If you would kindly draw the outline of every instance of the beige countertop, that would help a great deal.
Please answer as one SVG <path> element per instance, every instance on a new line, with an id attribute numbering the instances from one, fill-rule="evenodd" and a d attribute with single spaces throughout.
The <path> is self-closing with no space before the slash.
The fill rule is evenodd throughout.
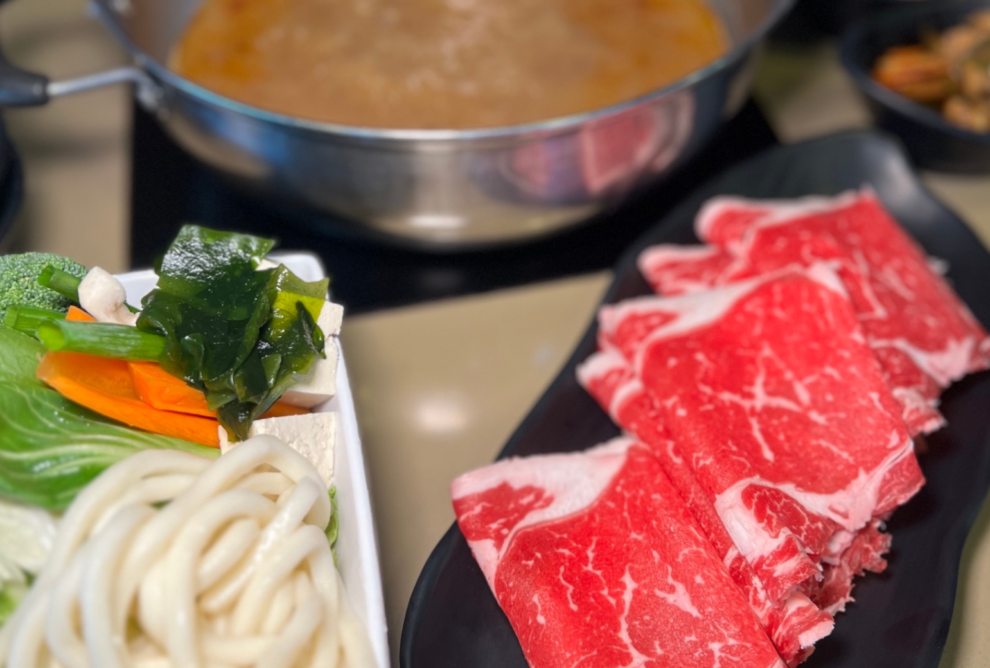
<path id="1" fill-rule="evenodd" d="M 364 440 L 377 519 L 392 646 L 396 649 L 406 604 L 416 578 L 431 549 L 453 520 L 447 489 L 454 476 L 491 460 L 561 367 L 590 320 L 611 276 L 607 272 L 501 292 L 346 319 L 343 337 Z M 115 271 L 126 267 L 128 192 L 128 92 L 118 88 L 59 101 L 42 110 L 18 110 L 5 113 L 10 132 L 23 156 L 28 180 L 20 248 L 53 250 Z M 846 128 L 868 126 L 868 116 L 835 60 L 834 50 L 827 46 L 798 51 L 771 50 L 760 69 L 756 92 L 781 139 L 791 141 Z M 22 0 L 3 6 L 0 36 L 14 61 L 59 76 L 82 74 L 119 61 L 120 54 L 86 13 L 84 0 Z M 956 610 L 942 668 L 990 668 L 990 561 L 990 505 L 986 506 L 967 544 Z M 925 182 L 990 244 L 990 178 L 924 174 Z"/>
<path id="2" fill-rule="evenodd" d="M 24 206 L 19 220 L 20 230 L 14 249 L 44 250 L 69 255 L 89 266 L 98 265 L 112 272 L 127 269 L 129 186 L 128 150 L 130 114 L 127 87 L 116 87 L 56 100 L 45 107 L 4 111 L 4 120 L 23 161 L 26 175 Z M 87 0 L 23 0 L 3 4 L 0 35 L 6 56 L 21 67 L 47 75 L 54 80 L 92 73 L 124 63 L 124 55 L 87 11 Z"/>

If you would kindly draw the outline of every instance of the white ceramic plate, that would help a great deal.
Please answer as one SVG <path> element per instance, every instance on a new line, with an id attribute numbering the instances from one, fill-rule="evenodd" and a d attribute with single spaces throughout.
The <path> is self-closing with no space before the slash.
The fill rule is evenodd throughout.
<path id="1" fill-rule="evenodd" d="M 363 455 L 345 361 L 341 351 L 338 369 L 337 396 L 315 410 L 337 412 L 338 427 L 334 458 L 334 480 L 339 511 L 339 535 L 336 547 L 341 574 L 351 602 L 369 632 L 378 668 L 389 668 L 386 622 L 378 554 Z M 301 254 L 273 254 L 272 258 L 284 264 L 305 281 L 315 281 L 326 275 L 322 265 L 313 255 Z M 136 305 L 156 285 L 157 277 L 151 270 L 127 273 L 118 276 L 125 286 L 129 303 Z"/>

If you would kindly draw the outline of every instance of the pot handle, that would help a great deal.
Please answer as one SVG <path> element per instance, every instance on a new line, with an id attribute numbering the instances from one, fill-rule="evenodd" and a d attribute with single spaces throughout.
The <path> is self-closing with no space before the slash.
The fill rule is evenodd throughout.
<path id="1" fill-rule="evenodd" d="M 44 75 L 24 71 L 11 64 L 0 51 L 0 108 L 9 107 L 42 106 L 52 98 L 79 93 L 121 83 L 134 83 L 139 101 L 150 110 L 158 109 L 162 94 L 161 88 L 140 68 L 133 66 L 122 67 L 90 75 L 59 81 L 51 81 Z"/>
<path id="2" fill-rule="evenodd" d="M 50 85 L 48 78 L 43 75 L 29 72 L 18 68 L 9 61 L 0 50 L 0 107 L 19 107 L 44 105 L 49 101 L 50 97 L 49 89 Z"/>
<path id="3" fill-rule="evenodd" d="M 162 96 L 161 87 L 143 70 L 136 66 L 126 66 L 90 75 L 59 81 L 50 81 L 47 76 L 20 69 L 9 60 L 0 47 L 0 108 L 13 107 L 40 106 L 46 104 L 52 98 L 83 92 L 121 83 L 134 83 L 138 100 L 147 108 L 153 111 L 159 109 Z M 0 0 L 0 5 L 4 4 L 7 0 Z"/>

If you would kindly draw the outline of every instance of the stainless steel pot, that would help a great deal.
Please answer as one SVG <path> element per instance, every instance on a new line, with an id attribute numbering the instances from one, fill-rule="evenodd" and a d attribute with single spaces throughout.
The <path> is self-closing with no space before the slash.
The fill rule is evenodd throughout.
<path id="1" fill-rule="evenodd" d="M 725 22 L 734 45 L 724 57 L 676 83 L 634 100 L 598 111 L 525 125 L 471 131 L 375 129 L 318 123 L 272 113 L 219 96 L 166 69 L 167 55 L 202 0 L 93 0 L 96 13 L 133 58 L 134 66 L 63 82 L 53 82 L 0 61 L 0 106 L 42 105 L 51 97 L 121 82 L 134 82 L 139 101 L 154 114 L 173 138 L 193 155 L 258 193 L 285 198 L 381 231 L 435 245 L 476 245 L 522 239 L 572 225 L 624 200 L 633 192 L 670 174 L 701 148 L 725 119 L 735 113 L 748 93 L 757 47 L 768 30 L 779 21 L 794 0 L 710 0 Z"/>

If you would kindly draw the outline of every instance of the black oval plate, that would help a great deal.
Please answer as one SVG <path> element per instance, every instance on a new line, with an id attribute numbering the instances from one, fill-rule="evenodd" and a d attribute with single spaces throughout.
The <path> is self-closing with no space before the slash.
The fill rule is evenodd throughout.
<path id="1" fill-rule="evenodd" d="M 806 666 L 856 668 L 936 668 L 948 636 L 962 547 L 990 485 L 990 374 L 984 373 L 963 380 L 944 394 L 942 408 L 949 426 L 928 438 L 929 452 L 920 459 L 929 484 L 889 522 L 894 541 L 886 574 L 863 577 L 855 589 L 856 603 L 838 618 L 835 633 L 821 642 Z M 891 140 L 871 132 L 849 132 L 771 150 L 742 164 L 705 186 L 643 237 L 619 262 L 606 304 L 650 291 L 634 265 L 640 249 L 656 243 L 697 243 L 691 224 L 700 204 L 716 194 L 734 194 L 754 198 L 790 198 L 813 194 L 831 195 L 869 183 L 897 219 L 934 256 L 950 262 L 949 279 L 983 324 L 990 324 L 990 255 L 966 225 L 927 191 L 910 168 L 901 148 Z M 413 592 L 403 628 L 400 651 L 401 668 L 523 668 L 527 666 L 515 636 L 455 524 L 432 552 Z M 577 383 L 575 366 L 594 351 L 596 328 L 593 323 L 567 365 L 502 450 L 500 457 L 584 449 L 617 434 L 617 428 Z"/>

